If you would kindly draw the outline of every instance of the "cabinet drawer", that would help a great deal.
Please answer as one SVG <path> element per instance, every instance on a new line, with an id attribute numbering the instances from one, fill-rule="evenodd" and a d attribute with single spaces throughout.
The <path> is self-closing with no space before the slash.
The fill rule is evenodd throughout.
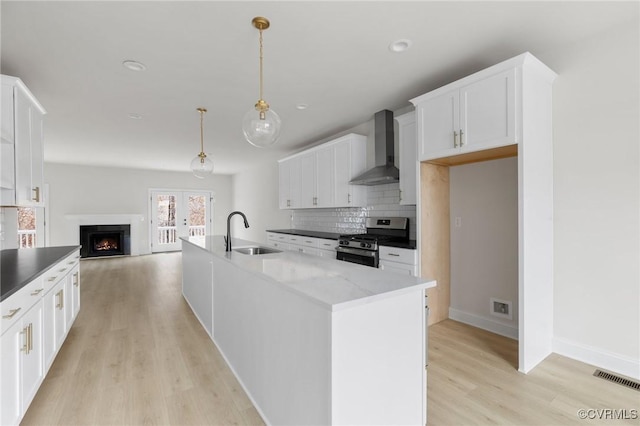
<path id="1" fill-rule="evenodd" d="M 318 248 L 318 240 L 317 238 L 301 236 L 298 244 L 300 244 L 306 247 L 314 248 Z"/>
<path id="2" fill-rule="evenodd" d="M 72 265 L 67 265 L 65 260 L 63 260 L 52 267 L 50 270 L 43 274 L 43 283 L 47 292 L 51 289 L 71 271 L 73 267 Z"/>
<path id="3" fill-rule="evenodd" d="M 8 328 L 21 318 L 27 311 L 39 301 L 44 294 L 44 289 L 42 277 L 39 277 L 22 288 L 17 292 L 1 302 L 0 301 L 1 329 L 0 334 L 5 332 Z"/>
<path id="4" fill-rule="evenodd" d="M 287 238 L 286 241 L 291 244 L 302 245 L 303 245 L 303 240 L 308 237 L 305 237 L 297 235 L 286 235 Z"/>
<path id="5" fill-rule="evenodd" d="M 318 248 L 321 250 L 326 250 L 333 251 L 335 256 L 335 250 L 338 245 L 338 241 L 337 240 L 325 239 L 317 239 L 318 241 Z"/>
<path id="6" fill-rule="evenodd" d="M 417 265 L 417 254 L 416 250 L 406 249 L 384 246 L 380 246 L 379 251 L 379 255 L 381 260 L 387 260 L 395 262 L 405 263 L 411 265 Z"/>

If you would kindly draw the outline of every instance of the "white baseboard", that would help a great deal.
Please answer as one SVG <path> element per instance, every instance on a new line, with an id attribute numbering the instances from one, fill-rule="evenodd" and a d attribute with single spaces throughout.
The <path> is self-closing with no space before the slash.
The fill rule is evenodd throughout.
<path id="1" fill-rule="evenodd" d="M 598 348 L 567 340 L 562 338 L 554 337 L 552 343 L 553 352 L 585 363 L 593 365 L 599 368 L 623 375 L 640 381 L 640 360 L 620 355 Z"/>
<path id="2" fill-rule="evenodd" d="M 518 340 L 518 328 L 514 326 L 508 325 L 470 313 L 469 313 L 449 307 L 449 318 L 469 325 L 489 331 L 493 333 L 497 334 L 517 340 Z"/>

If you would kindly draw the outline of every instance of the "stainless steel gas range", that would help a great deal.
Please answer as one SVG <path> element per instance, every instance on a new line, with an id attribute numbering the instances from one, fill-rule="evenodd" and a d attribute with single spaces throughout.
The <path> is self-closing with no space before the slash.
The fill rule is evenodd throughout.
<path id="1" fill-rule="evenodd" d="M 339 236 L 336 259 L 378 268 L 379 260 L 379 244 L 392 241 L 409 242 L 409 219 L 402 217 L 381 218 L 366 218 L 366 233 L 362 234 L 348 234 Z"/>

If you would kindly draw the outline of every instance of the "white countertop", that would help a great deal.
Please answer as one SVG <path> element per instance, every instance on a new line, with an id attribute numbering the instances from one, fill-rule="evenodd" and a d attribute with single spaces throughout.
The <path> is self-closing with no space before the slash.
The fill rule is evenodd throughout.
<path id="1" fill-rule="evenodd" d="M 248 255 L 233 251 L 225 253 L 225 244 L 222 236 L 206 236 L 202 237 L 187 237 L 181 238 L 185 243 L 189 243 L 206 251 L 217 257 L 278 284 L 289 290 L 335 311 L 418 290 L 436 287 L 436 280 L 408 276 L 347 262 L 290 251 L 260 255 Z M 232 248 L 263 245 L 249 241 L 232 238 Z"/>

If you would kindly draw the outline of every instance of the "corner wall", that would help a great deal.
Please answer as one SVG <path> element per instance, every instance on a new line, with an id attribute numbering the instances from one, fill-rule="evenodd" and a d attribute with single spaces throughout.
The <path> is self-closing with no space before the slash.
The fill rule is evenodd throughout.
<path id="1" fill-rule="evenodd" d="M 545 55 L 543 61 L 561 65 L 555 70 L 559 75 L 553 88 L 554 157 L 554 352 L 640 379 L 640 119 L 640 53 L 639 8 L 636 3 L 636 14 L 627 24 L 574 45 L 560 47 L 551 54 Z"/>

